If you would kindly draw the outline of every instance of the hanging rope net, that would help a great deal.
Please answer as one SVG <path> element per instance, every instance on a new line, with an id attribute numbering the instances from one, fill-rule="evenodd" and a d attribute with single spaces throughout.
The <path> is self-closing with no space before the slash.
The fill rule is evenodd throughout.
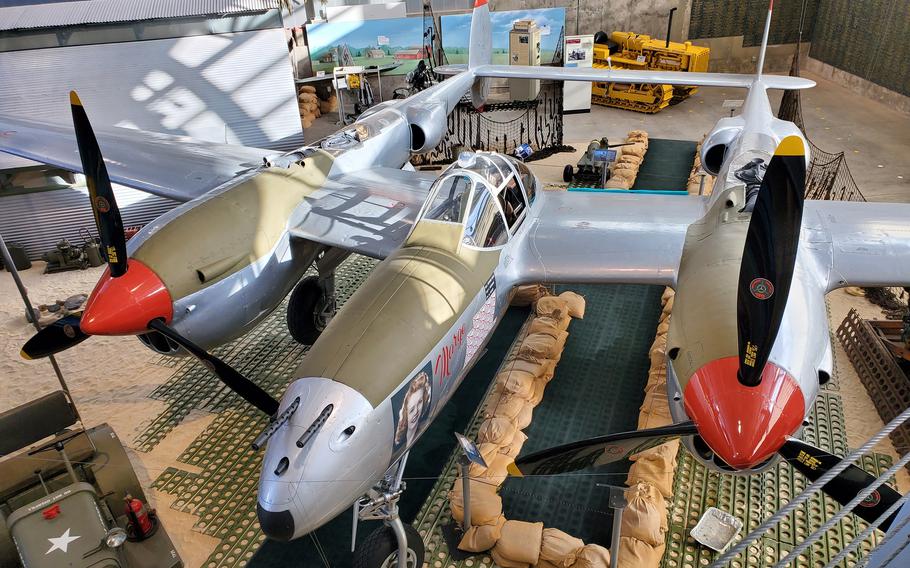
<path id="1" fill-rule="evenodd" d="M 541 81 L 539 93 L 535 99 L 525 101 L 515 100 L 499 103 L 485 104 L 481 111 L 476 110 L 468 98 L 463 99 L 448 118 L 447 132 L 434 150 L 411 159 L 413 165 L 447 164 L 456 160 L 460 152 L 467 150 L 492 151 L 512 155 L 520 145 L 527 144 L 531 147 L 532 155 L 524 161 L 532 161 L 560 152 L 575 150 L 563 144 L 563 81 Z M 560 35 L 555 53 L 549 65 L 562 66 L 563 31 Z M 436 59 L 445 63 L 445 53 L 440 49 L 441 56 Z"/>
<path id="2" fill-rule="evenodd" d="M 801 107 L 800 90 L 789 90 L 784 92 L 779 109 L 778 118 L 792 122 L 799 127 L 809 144 L 811 159 L 807 173 L 805 199 L 823 200 L 866 201 L 855 181 L 847 165 L 844 152 L 832 153 L 821 149 L 809 140 L 805 130 Z M 799 54 L 799 42 L 790 70 L 790 76 L 799 76 L 800 65 Z"/>

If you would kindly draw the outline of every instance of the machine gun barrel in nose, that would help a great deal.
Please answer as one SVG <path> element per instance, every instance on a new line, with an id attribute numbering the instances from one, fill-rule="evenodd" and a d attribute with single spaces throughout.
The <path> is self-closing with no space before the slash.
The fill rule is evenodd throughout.
<path id="1" fill-rule="evenodd" d="M 299 438 L 296 442 L 296 446 L 299 448 L 303 448 L 312 437 L 321 427 L 326 421 L 330 415 L 333 409 L 333 404 L 328 404 L 314 421 Z"/>
<path id="2" fill-rule="evenodd" d="M 263 432 L 258 435 L 251 445 L 253 450 L 257 451 L 264 447 L 268 440 L 277 432 L 280 427 L 290 419 L 299 406 L 300 402 L 300 398 L 296 397 L 290 405 L 274 419 L 270 421 Z"/>

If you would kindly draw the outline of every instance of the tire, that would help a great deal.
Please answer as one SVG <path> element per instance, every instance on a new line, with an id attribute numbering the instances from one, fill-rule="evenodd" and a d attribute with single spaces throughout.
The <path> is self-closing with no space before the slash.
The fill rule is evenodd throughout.
<path id="1" fill-rule="evenodd" d="M 287 326 L 291 336 L 299 343 L 306 345 L 312 345 L 319 337 L 325 326 L 318 321 L 317 312 L 324 300 L 324 293 L 318 282 L 318 277 L 310 276 L 305 278 L 296 285 L 290 296 L 287 311 Z"/>
<path id="2" fill-rule="evenodd" d="M 382 526 L 371 533 L 356 549 L 354 555 L 353 568 L 397 568 L 397 557 L 398 549 L 397 540 L 393 531 L 390 527 Z M 423 542 L 417 530 L 410 525 L 404 523 L 404 528 L 407 536 L 408 554 L 407 568 L 422 568 L 425 554 Z"/>
<path id="3" fill-rule="evenodd" d="M 563 180 L 568 183 L 572 181 L 574 174 L 574 170 L 572 165 L 565 165 L 563 172 Z"/>

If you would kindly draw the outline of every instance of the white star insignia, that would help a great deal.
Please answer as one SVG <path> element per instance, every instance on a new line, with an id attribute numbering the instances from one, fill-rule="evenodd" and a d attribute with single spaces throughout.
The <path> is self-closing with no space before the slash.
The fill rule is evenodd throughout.
<path id="1" fill-rule="evenodd" d="M 47 539 L 52 545 L 46 553 L 46 555 L 56 550 L 60 550 L 64 553 L 67 553 L 69 543 L 81 537 L 79 536 L 70 536 L 70 529 L 68 528 L 60 537 Z"/>

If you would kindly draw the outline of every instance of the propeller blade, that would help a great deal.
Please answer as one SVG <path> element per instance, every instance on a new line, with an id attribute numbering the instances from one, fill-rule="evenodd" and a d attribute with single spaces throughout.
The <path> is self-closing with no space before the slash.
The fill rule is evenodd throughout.
<path id="1" fill-rule="evenodd" d="M 772 346 L 776 338 L 786 304 L 793 275 L 799 241 L 805 184 L 805 145 L 798 136 L 789 136 L 783 140 L 777 148 L 762 179 L 747 233 L 739 276 L 737 295 L 737 318 L 739 349 L 739 379 L 744 385 L 754 386 L 759 383 Z"/>
<path id="2" fill-rule="evenodd" d="M 101 239 L 102 249 L 109 263 L 111 276 L 116 277 L 122 276 L 127 271 L 127 254 L 123 223 L 102 155 L 87 115 L 77 94 L 71 90 L 70 95 L 71 108 L 79 154 L 85 175 L 97 228 Z"/>
<path id="3" fill-rule="evenodd" d="M 840 462 L 842 458 L 800 440 L 789 439 L 778 452 L 792 466 L 812 481 L 818 480 L 822 475 Z M 855 465 L 851 465 L 823 487 L 823 491 L 842 505 L 849 503 L 856 495 L 875 481 L 875 477 Z M 853 513 L 870 523 L 874 521 L 901 498 L 901 494 L 883 483 L 854 509 Z M 877 528 L 886 532 L 897 513 L 894 513 Z"/>
<path id="4" fill-rule="evenodd" d="M 664 427 L 612 434 L 578 441 L 540 451 L 517 459 L 514 464 L 509 465 L 509 473 L 514 476 L 560 474 L 619 461 L 637 453 L 651 448 L 677 437 L 696 434 L 697 430 L 693 422 L 685 422 Z"/>
<path id="5" fill-rule="evenodd" d="M 38 332 L 27 341 L 22 348 L 20 354 L 23 358 L 31 360 L 50 356 L 67 349 L 91 337 L 80 330 L 80 315 L 74 314 L 61 318 Z"/>
<path id="6" fill-rule="evenodd" d="M 177 343 L 201 361 L 205 367 L 216 375 L 225 385 L 238 394 L 248 402 L 261 410 L 269 416 L 274 416 L 279 409 L 279 402 L 257 385 L 220 359 L 212 355 L 158 319 L 149 322 L 149 328 L 159 332 Z"/>

